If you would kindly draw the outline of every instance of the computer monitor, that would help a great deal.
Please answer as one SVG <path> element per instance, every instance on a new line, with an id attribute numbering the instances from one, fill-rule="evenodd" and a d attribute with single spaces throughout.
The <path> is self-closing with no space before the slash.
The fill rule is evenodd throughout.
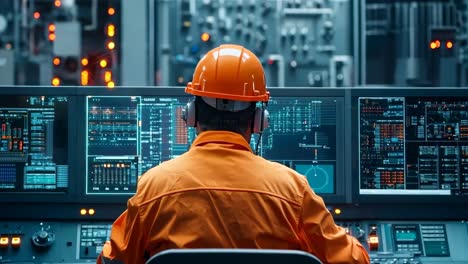
<path id="1" fill-rule="evenodd" d="M 94 96 L 91 91 L 86 100 L 86 195 L 97 195 L 134 194 L 138 176 L 164 161 L 177 157 L 187 151 L 196 135 L 195 129 L 186 127 L 181 117 L 183 108 L 192 97 L 184 93 L 182 88 L 169 88 L 150 93 L 134 92 L 130 89 L 118 88 L 119 94 L 103 93 Z M 307 177 L 311 186 L 317 193 L 337 197 L 344 197 L 343 185 L 337 183 L 337 174 L 341 183 L 343 172 L 343 130 L 342 132 L 344 91 L 297 89 L 271 89 L 272 97 L 267 108 L 270 114 L 270 127 L 263 133 L 259 147 L 259 154 L 265 158 L 288 166 Z M 256 150 L 258 137 L 254 136 L 251 142 L 252 149 Z"/>
<path id="2" fill-rule="evenodd" d="M 262 135 L 259 154 L 263 157 L 269 160 L 277 162 L 287 166 L 306 176 L 309 183 L 315 192 L 323 194 L 334 194 L 336 190 L 335 187 L 335 179 L 337 162 L 336 151 L 337 109 L 337 103 L 339 103 L 339 99 L 331 97 L 272 97 L 268 105 L 268 110 L 270 114 L 270 126 Z M 253 143 L 255 146 L 255 142 L 258 137 L 253 137 Z"/>
<path id="3" fill-rule="evenodd" d="M 195 134 L 194 129 L 188 129 L 182 119 L 182 110 L 190 98 L 189 96 L 172 96 L 87 96 L 86 103 L 87 134 L 86 139 L 86 165 L 87 171 L 86 194 L 135 194 L 138 177 L 153 167 L 182 154 L 188 150 Z"/>
<path id="4" fill-rule="evenodd" d="M 379 196 L 385 197 L 392 196 L 402 200 L 411 201 L 430 201 L 436 196 L 442 199 L 466 201 L 468 197 L 468 95 L 457 89 L 412 88 L 400 89 L 381 88 L 383 89 L 362 89 L 353 91 L 353 108 L 355 113 L 357 150 L 358 160 L 357 168 L 359 196 L 364 196 L 375 198 Z"/>
<path id="5" fill-rule="evenodd" d="M 39 95 L 32 96 L 20 95 L 12 95 L 2 94 L 0 100 L 0 192 L 7 193 L 39 192 L 44 193 L 67 192 L 69 187 L 69 181 L 70 177 L 69 170 L 68 143 L 68 110 L 69 96 Z"/>

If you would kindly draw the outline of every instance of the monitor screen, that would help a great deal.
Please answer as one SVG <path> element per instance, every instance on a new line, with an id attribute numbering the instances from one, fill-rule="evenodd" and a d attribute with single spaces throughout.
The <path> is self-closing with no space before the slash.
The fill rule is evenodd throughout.
<path id="1" fill-rule="evenodd" d="M 306 176 L 309 183 L 316 193 L 329 194 L 335 193 L 335 179 L 337 159 L 336 156 L 336 144 L 337 102 L 336 98 L 321 97 L 317 98 L 309 97 L 277 97 L 271 99 L 268 105 L 268 110 L 270 114 L 270 127 L 263 133 L 260 146 L 260 155 L 269 160 L 278 162 L 287 166 Z"/>
<path id="2" fill-rule="evenodd" d="M 183 108 L 192 97 L 186 96 L 87 96 L 87 141 L 86 160 L 87 175 L 86 194 L 133 194 L 136 190 L 137 177 L 162 162 L 176 157 L 187 151 L 196 134 L 194 129 L 186 127 L 181 117 Z M 268 107 L 270 115 L 270 127 L 263 134 L 258 153 L 267 159 L 281 163 L 305 175 L 313 189 L 318 193 L 335 194 L 336 156 L 336 98 L 288 97 L 279 97 L 270 100 Z M 258 137 L 252 137 L 251 145 L 255 150 Z"/>
<path id="3" fill-rule="evenodd" d="M 186 96 L 173 97 L 135 96 L 87 96 L 87 145 L 86 153 L 87 169 L 87 194 L 135 194 L 138 176 L 157 165 L 180 155 L 187 151 L 195 135 L 195 131 L 186 127 L 184 122 L 181 118 L 183 108 L 187 103 L 190 97 Z"/>
<path id="4" fill-rule="evenodd" d="M 360 194 L 385 194 L 396 195 L 400 194 L 417 195 L 468 195 L 468 97 L 434 97 L 409 96 L 405 97 L 358 97 L 359 123 L 359 166 Z"/>
<path id="5" fill-rule="evenodd" d="M 64 96 L 23 96 L 1 95 L 0 100 L 0 118 L 1 128 L 0 151 L 0 192 L 67 192 L 69 184 L 68 147 L 68 98 Z"/>

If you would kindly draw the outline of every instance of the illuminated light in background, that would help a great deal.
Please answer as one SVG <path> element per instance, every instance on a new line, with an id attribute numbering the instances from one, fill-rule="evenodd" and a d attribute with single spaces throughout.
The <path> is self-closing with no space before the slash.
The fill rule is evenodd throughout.
<path id="1" fill-rule="evenodd" d="M 48 29 L 50 32 L 54 32 L 56 28 L 54 24 L 49 24 Z"/>
<path id="2" fill-rule="evenodd" d="M 105 82 L 107 83 L 112 81 L 112 72 L 110 71 L 105 71 L 104 78 Z"/>
<path id="3" fill-rule="evenodd" d="M 109 24 L 107 27 L 107 34 L 110 38 L 111 37 L 115 36 L 115 25 L 113 24 Z"/>
<path id="4" fill-rule="evenodd" d="M 37 11 L 33 13 L 34 20 L 35 18 L 36 20 L 40 18 L 41 14 L 40 16 L 40 12 Z"/>
<path id="5" fill-rule="evenodd" d="M 81 215 L 86 215 L 87 211 L 86 209 L 81 209 L 80 212 Z"/>
<path id="6" fill-rule="evenodd" d="M 111 41 L 109 43 L 108 41 L 107 47 L 109 50 L 113 50 L 115 47 L 115 42 Z"/>
<path id="7" fill-rule="evenodd" d="M 54 3 L 55 7 L 61 7 L 62 3 L 61 0 L 55 0 Z"/>
<path id="8" fill-rule="evenodd" d="M 447 49 L 449 49 L 453 48 L 453 42 L 451 41 L 447 41 L 446 46 Z"/>
<path id="9" fill-rule="evenodd" d="M 116 87 L 115 86 L 115 83 L 112 81 L 111 81 L 107 83 L 107 87 L 112 88 Z"/>
<path id="10" fill-rule="evenodd" d="M 440 48 L 441 44 L 440 40 L 436 40 L 435 42 L 436 46 L 436 48 Z"/>
<path id="11" fill-rule="evenodd" d="M 342 211 L 340 210 L 342 209 L 336 208 L 334 211 L 336 215 L 340 215 Z"/>
<path id="12" fill-rule="evenodd" d="M 191 27 L 191 21 L 184 21 L 183 24 L 183 26 L 187 28 L 190 27 Z"/>
<path id="13" fill-rule="evenodd" d="M 88 210 L 88 214 L 90 215 L 94 215 L 95 214 L 95 210 L 91 208 L 91 209 Z"/>
<path id="14" fill-rule="evenodd" d="M 116 11 L 115 10 L 113 7 L 109 7 L 107 11 L 108 15 L 112 16 L 113 15 L 114 15 Z"/>
<path id="15" fill-rule="evenodd" d="M 83 70 L 81 73 L 81 85 L 86 86 L 89 84 L 89 72 L 87 70 Z"/>
<path id="16" fill-rule="evenodd" d="M 81 61 L 82 66 L 87 66 L 89 62 L 87 58 L 83 58 Z"/>
<path id="17" fill-rule="evenodd" d="M 53 86 L 59 86 L 61 81 L 60 80 L 58 77 L 54 77 L 51 82 Z"/>
<path id="18" fill-rule="evenodd" d="M 182 76 L 180 76 L 177 78 L 177 82 L 180 84 L 184 83 L 184 77 Z"/>
<path id="19" fill-rule="evenodd" d="M 53 60 L 53 64 L 56 66 L 60 65 L 61 61 L 59 57 L 55 57 Z"/>
<path id="20" fill-rule="evenodd" d="M 12 49 L 12 44 L 11 43 L 7 43 L 5 46 L 6 49 L 8 50 Z"/>
<path id="21" fill-rule="evenodd" d="M 433 40 L 430 44 L 430 48 L 433 49 L 433 50 L 437 48 L 437 45 Z"/>
<path id="22" fill-rule="evenodd" d="M 209 41 L 211 37 L 209 33 L 205 32 L 204 31 L 201 35 L 201 39 L 203 42 L 207 42 Z"/>
<path id="23" fill-rule="evenodd" d="M 56 37 L 57 36 L 53 33 L 50 33 L 48 36 L 49 41 L 55 41 Z"/>
<path id="24" fill-rule="evenodd" d="M 100 64 L 101 68 L 103 68 L 107 67 L 108 64 L 107 61 L 108 60 L 102 59 L 99 64 Z"/>

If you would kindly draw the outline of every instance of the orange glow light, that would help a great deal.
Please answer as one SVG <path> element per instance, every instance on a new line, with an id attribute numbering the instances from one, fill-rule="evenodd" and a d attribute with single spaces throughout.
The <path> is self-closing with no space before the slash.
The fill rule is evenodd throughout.
<path id="1" fill-rule="evenodd" d="M 104 59 L 100 60 L 100 63 L 99 63 L 102 68 L 105 68 L 108 64 L 106 60 Z"/>
<path id="2" fill-rule="evenodd" d="M 436 49 L 437 47 L 437 45 L 433 40 L 430 44 L 430 48 L 432 49 Z"/>
<path id="3" fill-rule="evenodd" d="M 337 208 L 334 210 L 335 214 L 340 215 L 341 213 L 341 209 Z"/>
<path id="4" fill-rule="evenodd" d="M 48 36 L 49 41 L 55 41 L 56 37 L 57 36 L 53 33 L 50 33 Z"/>
<path id="5" fill-rule="evenodd" d="M 12 236 L 12 246 L 16 246 L 16 247 L 21 245 L 21 238 L 19 237 L 14 236 L 13 238 Z"/>
<path id="6" fill-rule="evenodd" d="M 115 42 L 111 41 L 107 44 L 107 47 L 109 50 L 113 50 L 115 47 Z"/>
<path id="7" fill-rule="evenodd" d="M 378 244 L 379 242 L 379 240 L 377 236 L 370 236 L 368 240 L 368 243 L 371 244 Z"/>
<path id="8" fill-rule="evenodd" d="M 201 39 L 204 43 L 205 42 L 209 41 L 211 37 L 209 33 L 205 32 L 204 31 L 201 35 Z"/>
<path id="9" fill-rule="evenodd" d="M 83 66 L 87 66 L 89 62 L 87 58 L 83 58 L 81 61 L 81 63 Z"/>
<path id="10" fill-rule="evenodd" d="M 106 83 L 110 82 L 112 79 L 112 72 L 110 71 L 106 71 L 104 75 L 104 79 Z"/>
<path id="11" fill-rule="evenodd" d="M 51 82 L 53 86 L 59 86 L 61 82 L 59 78 L 58 77 L 54 77 L 52 80 L 52 82 Z"/>
<path id="12" fill-rule="evenodd" d="M 437 48 L 440 48 L 441 44 L 440 40 L 436 40 L 435 43 Z"/>
<path id="13" fill-rule="evenodd" d="M 55 57 L 53 60 L 53 64 L 56 66 L 60 65 L 61 61 L 59 57 Z"/>
<path id="14" fill-rule="evenodd" d="M 115 9 L 111 7 L 109 7 L 107 11 L 108 15 L 112 16 L 113 15 L 115 14 Z"/>
<path id="15" fill-rule="evenodd" d="M 81 85 L 86 86 L 89 84 L 89 72 L 87 70 L 83 70 L 81 73 Z"/>
<path id="16" fill-rule="evenodd" d="M 0 246 L 7 246 L 9 243 L 9 237 L 1 237 L 0 240 Z"/>
<path id="17" fill-rule="evenodd" d="M 33 13 L 34 20 L 35 18 L 36 20 L 40 18 L 41 14 L 40 16 L 40 12 L 37 12 L 37 11 Z"/>
<path id="18" fill-rule="evenodd" d="M 55 7 L 60 7 L 62 4 L 61 0 L 55 0 L 54 3 Z"/>
<path id="19" fill-rule="evenodd" d="M 114 24 L 111 24 L 107 25 L 107 34 L 110 38 L 111 37 L 115 36 L 115 26 Z"/>
<path id="20" fill-rule="evenodd" d="M 88 210 L 88 214 L 90 215 L 94 215 L 95 214 L 95 210 L 91 208 L 91 209 Z"/>
<path id="21" fill-rule="evenodd" d="M 112 88 L 116 87 L 115 86 L 115 83 L 112 81 L 111 81 L 107 83 L 107 87 Z"/>
<path id="22" fill-rule="evenodd" d="M 80 212 L 81 215 L 86 215 L 87 211 L 86 209 L 81 209 Z"/>
<path id="23" fill-rule="evenodd" d="M 50 32 L 54 32 L 56 28 L 54 24 L 49 24 L 48 29 Z"/>
<path id="24" fill-rule="evenodd" d="M 451 49 L 453 46 L 453 42 L 451 41 L 447 41 L 446 46 L 447 49 Z"/>

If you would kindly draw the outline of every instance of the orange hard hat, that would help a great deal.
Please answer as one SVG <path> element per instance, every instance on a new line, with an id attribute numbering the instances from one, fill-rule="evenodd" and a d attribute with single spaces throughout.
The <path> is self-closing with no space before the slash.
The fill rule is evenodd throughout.
<path id="1" fill-rule="evenodd" d="M 229 45 L 222 45 L 209 51 L 198 63 L 194 72 L 192 81 L 187 84 L 185 91 L 190 94 L 198 96 L 243 101 L 260 101 L 267 102 L 269 99 L 269 93 L 266 88 L 263 66 L 257 57 L 249 50 L 241 46 L 228 44 Z"/>

